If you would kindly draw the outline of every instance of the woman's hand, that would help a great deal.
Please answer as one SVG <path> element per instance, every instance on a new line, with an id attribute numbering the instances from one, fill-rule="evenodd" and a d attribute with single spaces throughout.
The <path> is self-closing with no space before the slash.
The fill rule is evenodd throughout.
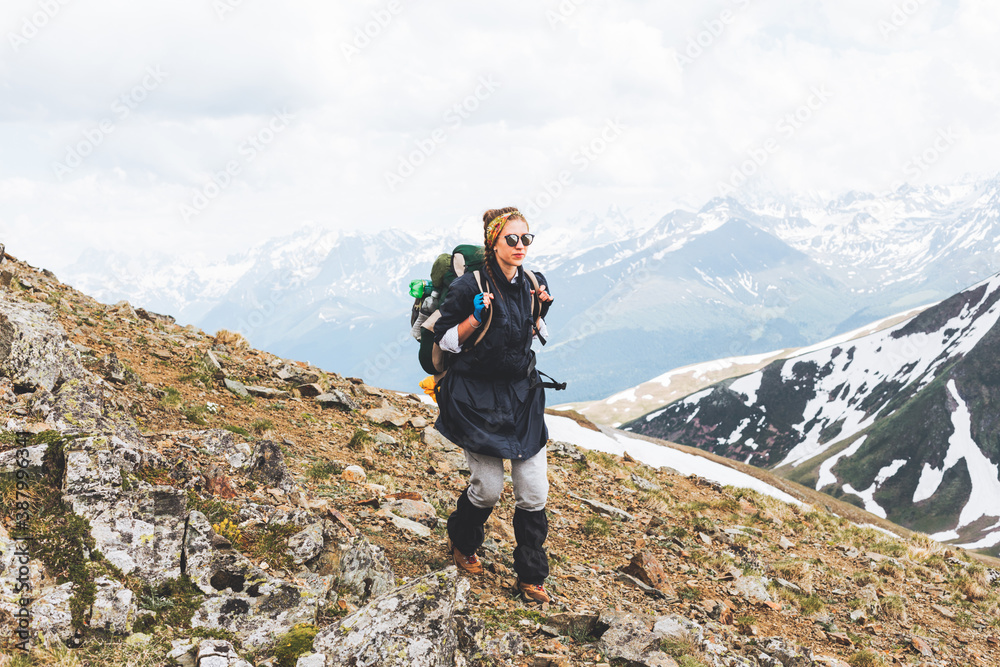
<path id="1" fill-rule="evenodd" d="M 478 323 L 482 323 L 482 317 L 483 311 L 489 308 L 493 297 L 492 293 L 482 292 L 475 295 L 474 300 L 474 310 L 473 315 Z"/>
<path id="2" fill-rule="evenodd" d="M 553 302 L 553 297 L 549 294 L 548 294 L 546 286 L 544 284 L 540 285 L 537 294 L 538 301 L 542 303 Z M 534 289 L 531 289 L 532 294 L 536 293 Z"/>

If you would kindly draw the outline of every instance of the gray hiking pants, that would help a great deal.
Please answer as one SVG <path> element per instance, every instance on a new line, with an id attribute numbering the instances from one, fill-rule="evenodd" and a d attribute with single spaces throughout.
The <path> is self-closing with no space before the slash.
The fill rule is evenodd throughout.
<path id="1" fill-rule="evenodd" d="M 512 460 L 512 477 L 516 508 L 530 512 L 542 510 L 546 507 L 548 488 L 546 448 L 544 446 L 535 456 L 523 461 Z M 466 458 L 471 474 L 470 485 L 468 489 L 468 498 L 474 506 L 483 509 L 494 507 L 500 499 L 504 485 L 504 470 L 503 459 L 472 453 L 465 449 Z"/>

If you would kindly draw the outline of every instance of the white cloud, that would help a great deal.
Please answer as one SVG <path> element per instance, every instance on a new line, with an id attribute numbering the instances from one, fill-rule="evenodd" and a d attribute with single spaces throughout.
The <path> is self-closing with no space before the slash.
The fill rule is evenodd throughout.
<path id="1" fill-rule="evenodd" d="M 0 17 L 0 234 L 12 253 L 58 270 L 89 245 L 120 249 L 200 247 L 221 255 L 309 220 L 335 227 L 426 227 L 477 218 L 485 208 L 533 199 L 564 170 L 572 174 L 572 185 L 536 219 L 536 230 L 584 209 L 686 201 L 699 206 L 754 151 L 773 139 L 779 147 L 758 171 L 765 182 L 792 191 L 882 190 L 899 179 L 946 183 L 968 173 L 998 172 L 1000 71 L 993 32 L 1000 8 L 977 0 L 869 3 L 858 0 L 765 3 L 754 0 L 721 0 L 712 3 L 570 0 L 480 6 L 389 0 L 350 3 L 219 0 L 235 7 L 220 17 L 215 0 L 180 0 L 152 5 L 121 0 L 9 0 Z M 179 210 L 234 160 L 240 172 L 195 218 L 185 221 Z M 107 118 L 116 122 L 78 167 L 59 181 L 53 167 Z M 151 66 L 168 75 L 123 119 L 113 112 L 115 102 L 139 85 Z M 296 117 L 249 161 L 240 148 L 283 108 Z M 583 170 L 574 157 L 615 118 L 626 128 Z M 942 129 L 959 137 L 926 168 L 914 174 L 905 165 L 933 145 Z M 434 145 L 414 173 L 391 191 L 385 179 L 422 146 Z M 831 95 L 789 134 L 781 121 L 808 102 L 817 86 Z M 55 1 L 59 9 L 27 38 L 25 25 Z M 475 97 L 483 78 L 495 82 L 495 92 Z M 454 109 L 474 97 L 474 108 Z M 344 44 L 359 50 L 345 58 Z"/>

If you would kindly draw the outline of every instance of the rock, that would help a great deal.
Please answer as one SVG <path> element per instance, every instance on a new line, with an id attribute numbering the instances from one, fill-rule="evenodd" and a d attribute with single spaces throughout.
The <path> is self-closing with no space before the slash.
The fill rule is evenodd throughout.
<path id="1" fill-rule="evenodd" d="M 65 643 L 74 641 L 76 633 L 72 627 L 72 619 L 70 603 L 73 596 L 74 583 L 68 582 L 61 585 L 46 589 L 30 605 L 31 619 L 31 631 L 34 636 L 43 633 L 57 637 Z M 12 623 L 4 623 L 6 627 L 0 628 L 0 636 L 13 632 Z M 10 609 L 11 603 L 4 601 L 0 607 Z"/>
<path id="2" fill-rule="evenodd" d="M 598 620 L 598 615 L 594 614 L 584 613 L 563 612 L 548 616 L 546 619 L 546 624 L 556 629 L 563 635 L 578 635 L 584 637 L 590 635 L 594 630 Z"/>
<path id="3" fill-rule="evenodd" d="M 762 577 L 752 576 L 747 576 L 739 579 L 732 585 L 738 594 L 751 601 L 756 602 L 771 602 L 772 599 L 767 590 L 765 581 Z"/>
<path id="4" fill-rule="evenodd" d="M 398 529 L 406 533 L 410 533 L 422 537 L 430 537 L 432 533 L 431 528 L 406 518 L 401 517 L 389 511 L 384 511 L 382 514 Z"/>
<path id="5" fill-rule="evenodd" d="M 366 472 L 360 466 L 352 465 L 344 469 L 340 477 L 345 481 L 351 483 L 361 483 L 365 481 L 367 477 Z"/>
<path id="6" fill-rule="evenodd" d="M 197 667 L 253 667 L 252 664 L 240 658 L 233 647 L 228 641 L 218 640 L 203 640 L 199 646 L 196 661 Z"/>
<path id="7" fill-rule="evenodd" d="M 775 660 L 783 667 L 810 667 L 814 664 L 811 650 L 799 646 L 785 639 L 777 637 L 764 639 L 759 646 L 760 650 Z"/>
<path id="8" fill-rule="evenodd" d="M 435 429 L 431 427 L 426 427 L 421 434 L 421 439 L 423 443 L 433 449 L 441 451 L 454 451 L 459 449 L 457 445 L 448 440 Z"/>
<path id="9" fill-rule="evenodd" d="M 849 663 L 843 661 L 838 658 L 831 656 L 814 656 L 814 664 L 818 667 L 850 667 Z"/>
<path id="10" fill-rule="evenodd" d="M 631 473 L 630 479 L 638 489 L 649 492 L 652 491 L 657 491 L 661 490 L 661 486 L 635 473 Z"/>
<path id="11" fill-rule="evenodd" d="M 173 357 L 173 352 L 169 348 L 153 345 L 149 349 L 149 353 L 158 358 L 165 361 L 170 361 Z"/>
<path id="12" fill-rule="evenodd" d="M 286 551 L 293 559 L 296 565 L 302 565 L 312 560 L 322 552 L 325 542 L 321 522 L 316 522 L 288 538 L 288 547 Z"/>
<path id="13" fill-rule="evenodd" d="M 176 320 L 173 316 L 159 314 L 148 311 L 142 308 L 139 308 L 134 310 L 138 317 L 142 319 L 156 324 L 171 325 L 175 324 Z"/>
<path id="14" fill-rule="evenodd" d="M 226 378 L 223 381 L 225 387 L 231 392 L 241 398 L 250 398 L 250 395 L 245 385 L 240 382 Z"/>
<path id="15" fill-rule="evenodd" d="M 779 547 L 786 551 L 795 547 L 795 544 L 783 535 L 779 541 Z"/>
<path id="16" fill-rule="evenodd" d="M 416 429 L 421 429 L 426 428 L 428 424 L 427 420 L 423 417 L 419 416 L 413 416 L 408 420 L 411 426 Z"/>
<path id="17" fill-rule="evenodd" d="M 659 640 L 658 635 L 650 631 L 645 621 L 637 616 L 630 613 L 602 611 L 598 620 L 598 627 L 604 625 L 608 627 L 601 635 L 598 646 L 604 656 L 611 660 L 622 660 L 629 664 L 643 664 L 648 653 L 658 652 Z"/>
<path id="18" fill-rule="evenodd" d="M 312 653 L 301 656 L 297 659 L 295 667 L 326 667 L 327 664 L 325 656 L 321 654 Z"/>
<path id="19" fill-rule="evenodd" d="M 402 499 L 395 499 L 382 508 L 392 513 L 397 516 L 419 523 L 431 528 L 436 527 L 438 518 L 436 510 L 433 505 L 422 500 Z"/>
<path id="20" fill-rule="evenodd" d="M 940 614 L 945 617 L 951 620 L 957 619 L 957 613 L 941 605 L 934 604 L 930 606 Z"/>
<path id="21" fill-rule="evenodd" d="M 196 667 L 197 650 L 197 646 L 188 640 L 182 639 L 171 641 L 172 650 L 166 656 L 169 664 L 175 663 L 181 667 Z"/>
<path id="22" fill-rule="evenodd" d="M 648 585 L 637 578 L 623 572 L 618 574 L 618 580 L 628 583 L 638 588 L 651 597 L 657 599 L 661 599 L 665 597 L 664 593 Z"/>
<path id="23" fill-rule="evenodd" d="M 381 432 L 376 432 L 371 434 L 372 440 L 377 443 L 387 445 L 394 445 L 399 444 L 397 440 L 391 436 L 385 433 Z"/>
<path id="24" fill-rule="evenodd" d="M 275 637 L 287 632 L 296 624 L 314 622 L 320 606 L 330 590 L 333 578 L 307 572 L 297 575 L 294 584 L 272 577 L 231 547 L 227 540 L 219 539 L 203 514 L 194 510 L 190 515 L 185 545 L 188 577 L 208 596 L 192 618 L 192 626 L 233 632 L 244 645 L 263 646 L 272 643 Z"/>
<path id="25" fill-rule="evenodd" d="M 39 387 L 51 392 L 58 382 L 71 378 L 84 377 L 84 371 L 77 352 L 67 341 L 63 330 L 53 319 L 51 307 L 43 304 L 29 304 L 0 293 L 0 374 L 8 376 L 15 386 L 30 390 Z"/>
<path id="26" fill-rule="evenodd" d="M 111 306 L 106 308 L 109 314 L 121 320 L 137 321 L 139 319 L 136 312 L 128 301 L 122 300 Z"/>
<path id="27" fill-rule="evenodd" d="M 215 352 L 209 350 L 205 352 L 202 358 L 202 363 L 213 375 L 217 379 L 225 379 L 225 371 Z"/>
<path id="28" fill-rule="evenodd" d="M 584 498 L 571 493 L 567 494 L 573 498 L 582 502 L 596 511 L 609 516 L 621 518 L 626 521 L 631 521 L 635 518 L 630 514 L 613 506 L 591 499 Z"/>
<path id="29" fill-rule="evenodd" d="M 339 543 L 321 555 L 317 573 L 330 576 L 336 580 L 339 592 L 361 602 L 386 594 L 395 587 L 395 576 L 391 564 L 382 549 L 372 544 L 362 537 L 356 537 Z"/>
<path id="30" fill-rule="evenodd" d="M 143 461 L 155 461 L 156 455 L 132 446 L 116 437 L 102 437 L 81 438 L 66 445 L 63 499 L 76 514 L 89 520 L 97 549 L 125 574 L 132 574 L 155 584 L 181 576 L 180 563 L 186 513 L 186 492 L 167 486 L 156 486 L 134 479 L 128 492 L 122 488 L 122 470 L 132 471 Z"/>
<path id="31" fill-rule="evenodd" d="M 370 421 L 376 424 L 390 424 L 398 427 L 402 427 L 407 423 L 409 418 L 402 413 L 391 406 L 387 401 L 383 399 L 381 407 L 367 411 L 364 416 Z"/>
<path id="32" fill-rule="evenodd" d="M 575 461 L 585 460 L 585 456 L 581 450 L 574 444 L 562 441 L 553 440 L 548 443 L 548 452 L 554 456 L 565 458 L 569 458 Z"/>
<path id="33" fill-rule="evenodd" d="M 272 388 L 252 385 L 246 386 L 246 390 L 250 395 L 270 400 L 286 400 L 291 398 L 289 392 Z"/>
<path id="34" fill-rule="evenodd" d="M 119 384 L 123 384 L 133 381 L 135 377 L 134 373 L 128 372 L 121 363 L 114 351 L 102 357 L 100 361 L 100 366 L 103 377 L 107 380 Z"/>
<path id="35" fill-rule="evenodd" d="M 233 487 L 231 481 L 227 475 L 222 472 L 219 468 L 213 465 L 208 468 L 208 470 L 203 473 L 204 485 L 205 490 L 212 495 L 220 498 L 229 499 L 237 497 L 238 493 Z"/>
<path id="36" fill-rule="evenodd" d="M 574 667 L 571 662 L 569 656 L 556 654 L 548 654 L 538 653 L 533 656 L 533 660 L 532 667 Z"/>
<path id="37" fill-rule="evenodd" d="M 269 440 L 257 442 L 253 450 L 248 469 L 248 474 L 251 479 L 264 485 L 277 488 L 287 493 L 293 490 L 295 486 L 295 482 L 284 461 L 283 453 L 279 444 Z"/>
<path id="38" fill-rule="evenodd" d="M 48 445 L 43 444 L 29 447 L 24 450 L 27 454 L 26 458 L 19 456 L 20 449 L 12 449 L 4 452 L 0 452 L 0 473 L 15 473 L 22 468 L 22 463 L 27 464 L 23 467 L 29 472 L 34 473 L 40 472 L 44 465 L 44 456 L 48 449 Z"/>
<path id="39" fill-rule="evenodd" d="M 470 584 L 467 578 L 460 578 L 454 566 L 426 575 L 373 600 L 366 606 L 343 620 L 320 631 L 314 640 L 314 651 L 326 656 L 327 664 L 362 664 L 389 667 L 435 667 L 455 664 L 459 646 L 457 612 L 462 610 Z"/>
<path id="40" fill-rule="evenodd" d="M 704 631 L 699 623 L 678 615 L 671 615 L 656 618 L 653 628 L 653 633 L 660 639 L 669 639 L 681 641 L 688 641 L 698 644 L 703 640 Z"/>
<path id="41" fill-rule="evenodd" d="M 635 577 L 647 585 L 670 597 L 676 597 L 662 566 L 652 553 L 648 551 L 641 551 L 633 556 L 629 564 L 623 568 L 623 572 Z"/>
<path id="42" fill-rule="evenodd" d="M 319 384 L 312 383 L 298 385 L 296 388 L 300 396 L 307 398 L 317 397 L 323 395 L 323 389 Z"/>
<path id="43" fill-rule="evenodd" d="M 94 580 L 96 588 L 95 599 L 91 609 L 91 618 L 88 626 L 92 629 L 101 629 L 111 634 L 120 635 L 126 635 L 131 632 L 137 608 L 132 591 L 119 582 L 102 575 Z"/>
<path id="44" fill-rule="evenodd" d="M 911 636 L 910 642 L 914 649 L 923 656 L 929 658 L 933 657 L 934 651 L 928 641 L 923 638 L 916 636 Z"/>
<path id="45" fill-rule="evenodd" d="M 352 399 L 342 392 L 338 390 L 331 390 L 330 392 L 317 396 L 315 400 L 323 409 L 332 408 L 337 408 L 346 411 L 351 411 L 360 410 L 361 406 Z"/>

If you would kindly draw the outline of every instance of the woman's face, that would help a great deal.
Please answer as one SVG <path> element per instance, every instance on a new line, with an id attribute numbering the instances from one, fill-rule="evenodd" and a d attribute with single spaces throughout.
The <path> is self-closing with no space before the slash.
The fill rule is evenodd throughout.
<path id="1" fill-rule="evenodd" d="M 520 219 L 512 219 L 507 221 L 503 229 L 494 246 L 496 257 L 501 266 L 520 266 L 526 255 L 527 249 L 519 238 L 517 244 L 513 247 L 509 246 L 504 237 L 510 234 L 516 234 L 519 236 L 528 233 L 528 227 L 527 223 Z"/>

